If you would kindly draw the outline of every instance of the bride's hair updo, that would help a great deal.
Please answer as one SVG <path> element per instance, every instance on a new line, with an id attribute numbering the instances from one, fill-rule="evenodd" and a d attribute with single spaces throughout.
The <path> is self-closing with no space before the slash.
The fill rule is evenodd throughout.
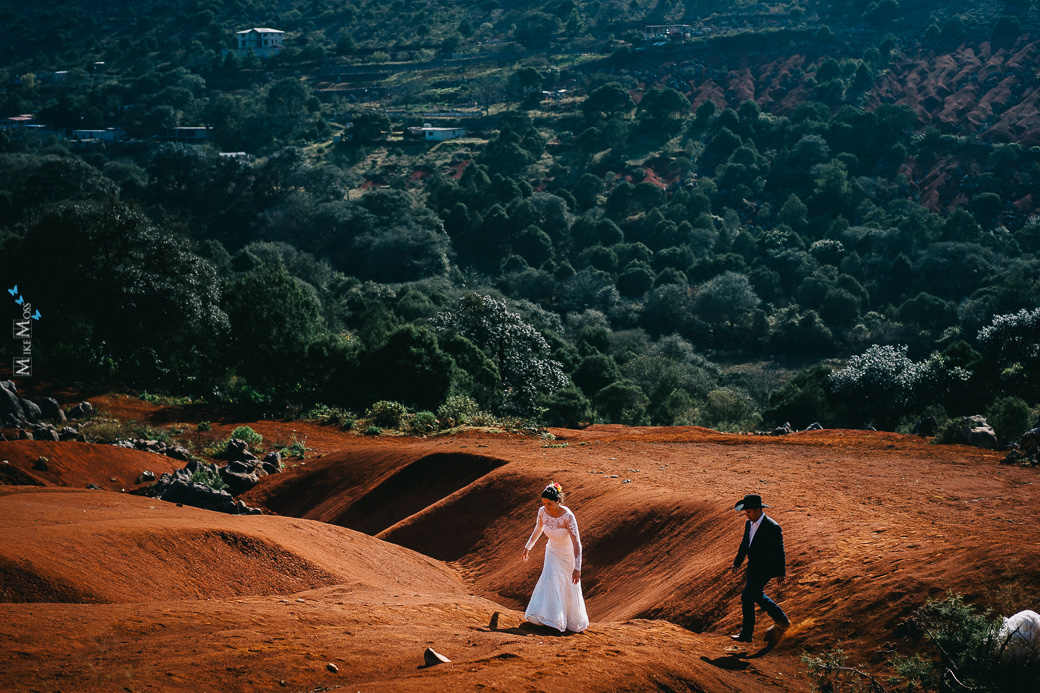
<path id="1" fill-rule="evenodd" d="M 558 483 L 550 482 L 545 488 L 541 494 L 541 498 L 546 498 L 555 502 L 562 502 L 563 496 L 563 492 L 562 488 Z"/>

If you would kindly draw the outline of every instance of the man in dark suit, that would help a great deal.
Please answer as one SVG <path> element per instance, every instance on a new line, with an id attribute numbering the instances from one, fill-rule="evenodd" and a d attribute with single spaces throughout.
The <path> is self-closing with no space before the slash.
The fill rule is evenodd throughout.
<path id="1" fill-rule="evenodd" d="M 740 632 L 729 637 L 739 642 L 751 642 L 755 623 L 755 604 L 760 605 L 775 622 L 777 631 L 781 632 L 790 626 L 790 621 L 782 609 L 764 593 L 764 587 L 772 578 L 777 578 L 778 584 L 783 585 L 786 578 L 786 559 L 781 527 L 771 518 L 764 514 L 763 509 L 771 506 L 763 505 L 760 495 L 750 494 L 735 504 L 735 511 L 744 512 L 747 518 L 742 541 L 733 565 L 733 571 L 737 573 L 746 556 L 748 562 L 746 573 L 746 583 L 741 596 L 743 620 Z"/>

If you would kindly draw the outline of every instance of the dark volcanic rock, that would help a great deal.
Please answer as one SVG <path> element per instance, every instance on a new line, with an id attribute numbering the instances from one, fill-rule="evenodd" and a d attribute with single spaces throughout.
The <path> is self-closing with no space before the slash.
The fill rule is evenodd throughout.
<path id="1" fill-rule="evenodd" d="M 247 491 L 257 484 L 259 479 L 254 470 L 254 466 L 240 461 L 234 461 L 220 469 L 220 475 L 232 495 L 238 495 Z"/>
<path id="2" fill-rule="evenodd" d="M 93 414 L 93 407 L 89 402 L 85 401 L 76 405 L 68 410 L 68 418 L 75 419 L 85 418 Z"/>
<path id="3" fill-rule="evenodd" d="M 58 402 L 54 398 L 46 397 L 39 402 L 39 406 L 43 419 L 63 423 L 67 421 L 64 413 L 61 409 Z"/>
<path id="4" fill-rule="evenodd" d="M 36 422 L 42 419 L 42 412 L 39 406 L 27 399 L 24 398 L 19 400 L 23 414 L 24 421 L 32 422 Z"/>
<path id="5" fill-rule="evenodd" d="M 41 427 L 34 430 L 32 434 L 33 440 L 40 441 L 51 441 L 56 442 L 60 440 L 59 434 L 53 428 L 45 427 Z"/>
<path id="6" fill-rule="evenodd" d="M 913 434 L 923 437 L 935 437 L 937 430 L 937 423 L 935 418 L 931 416 L 920 418 L 915 424 L 913 430 Z"/>
<path id="7" fill-rule="evenodd" d="M 17 393 L 13 382 L 9 381 L 4 381 L 0 383 L 0 414 L 5 424 L 5 427 L 12 428 L 18 425 L 12 426 L 6 425 L 12 421 L 19 422 L 23 419 L 23 414 Z"/>
<path id="8" fill-rule="evenodd" d="M 239 439 L 233 439 L 227 442 L 227 457 L 229 461 L 255 461 L 257 458 L 249 449 L 248 443 Z"/>
<path id="9" fill-rule="evenodd" d="M 999 448 L 999 442 L 993 430 L 982 415 L 961 418 L 961 425 L 956 442 L 986 449 L 995 450 Z"/>

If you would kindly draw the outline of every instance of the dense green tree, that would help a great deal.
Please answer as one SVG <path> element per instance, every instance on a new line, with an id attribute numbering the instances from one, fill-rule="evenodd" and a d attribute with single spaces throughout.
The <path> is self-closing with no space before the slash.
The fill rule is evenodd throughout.
<path id="1" fill-rule="evenodd" d="M 706 321 L 717 324 L 735 322 L 752 311 L 760 301 L 746 275 L 730 272 L 724 273 L 706 282 L 698 287 L 696 293 L 696 303 L 698 312 Z"/>
<path id="2" fill-rule="evenodd" d="M 535 11 L 525 13 L 514 29 L 514 37 L 517 42 L 529 48 L 542 46 L 551 40 L 562 28 L 559 19 L 552 15 L 541 12 Z"/>
<path id="3" fill-rule="evenodd" d="M 802 429 L 815 422 L 830 427 L 837 423 L 833 410 L 828 382 L 832 370 L 821 363 L 799 373 L 782 387 L 770 394 L 769 405 L 763 412 L 764 421 L 769 425 L 778 426 L 789 422 L 797 429 Z"/>
<path id="4" fill-rule="evenodd" d="M 223 303 L 231 324 L 228 357 L 248 383 L 256 387 L 295 392 L 300 385 L 301 356 L 322 332 L 321 303 L 313 288 L 292 276 L 281 267 L 265 266 L 229 284 Z"/>
<path id="5" fill-rule="evenodd" d="M 621 379 L 621 373 L 613 358 L 607 355 L 596 353 L 585 357 L 581 360 L 571 377 L 575 384 L 587 395 L 592 396 L 608 385 Z"/>
<path id="6" fill-rule="evenodd" d="M 363 389 L 367 392 L 369 401 L 386 400 L 401 402 L 416 410 L 435 410 L 446 398 L 451 384 L 452 358 L 439 348 L 437 338 L 430 329 L 407 325 L 392 332 L 384 343 L 369 353 L 365 359 L 362 371 L 365 375 Z"/>
<path id="7" fill-rule="evenodd" d="M 576 258 L 576 266 L 580 269 L 588 267 L 605 272 L 614 272 L 617 267 L 618 261 L 616 253 L 609 248 L 605 248 L 601 246 L 593 246 L 582 251 Z"/>
<path id="8" fill-rule="evenodd" d="M 49 210 L 33 224 L 14 256 L 3 258 L 5 276 L 17 277 L 21 292 L 42 313 L 40 339 L 44 354 L 63 354 L 72 361 L 62 366 L 84 367 L 87 374 L 103 360 L 115 370 L 110 375 L 132 386 L 155 387 L 155 382 L 134 382 L 136 378 L 157 378 L 164 372 L 174 383 L 185 384 L 198 372 L 213 374 L 208 360 L 212 358 L 229 325 L 221 304 L 220 284 L 212 265 L 193 253 L 186 239 L 151 223 L 139 210 L 114 201 L 66 203 Z M 146 349 L 155 356 L 148 373 L 122 372 L 123 363 Z"/>
<path id="9" fill-rule="evenodd" d="M 7 193 L 4 198 L 11 215 L 5 220 L 9 223 L 21 220 L 23 215 L 32 210 L 56 203 L 89 200 L 101 201 L 118 195 L 118 188 L 95 167 L 76 157 L 51 154 L 36 155 L 22 154 L 0 154 L 0 191 Z"/>
<path id="10" fill-rule="evenodd" d="M 501 403 L 501 378 L 498 368 L 488 355 L 469 340 L 457 333 L 440 331 L 438 335 L 438 342 L 444 352 L 453 358 L 455 366 L 452 377 L 451 392 L 472 397 L 483 409 L 490 411 L 497 410 Z"/>
<path id="11" fill-rule="evenodd" d="M 615 115 L 625 116 L 636 107 L 628 92 L 618 82 L 611 82 L 591 91 L 581 107 L 586 119 L 590 121 L 605 120 Z"/>
<path id="12" fill-rule="evenodd" d="M 578 389 L 571 386 L 556 391 L 552 394 L 542 398 L 539 403 L 544 411 L 543 418 L 547 425 L 570 428 L 578 428 L 585 424 L 591 423 L 592 417 L 592 406 L 588 398 Z"/>
<path id="13" fill-rule="evenodd" d="M 639 298 L 653 287 L 655 279 L 655 275 L 651 267 L 645 263 L 633 259 L 618 276 L 617 287 L 622 296 L 630 298 Z"/>
<path id="14" fill-rule="evenodd" d="M 977 243 L 982 239 L 983 230 L 973 216 L 964 209 L 958 208 L 952 211 L 942 224 L 941 233 L 941 240 L 956 243 Z M 986 198 L 983 204 L 989 204 L 993 214 L 995 210 L 990 198 Z"/>
<path id="15" fill-rule="evenodd" d="M 701 158 L 698 162 L 702 170 L 711 170 L 724 161 L 743 144 L 741 138 L 728 128 L 724 127 L 717 132 L 712 137 L 706 144 Z"/>
<path id="16" fill-rule="evenodd" d="M 897 316 L 900 321 L 909 324 L 919 325 L 928 329 L 941 330 L 948 326 L 956 324 L 957 320 L 956 306 L 953 302 L 945 301 L 926 292 L 922 292 L 916 296 L 902 303 L 897 310 Z"/>
<path id="17" fill-rule="evenodd" d="M 329 202 L 317 206 L 307 224 L 296 227 L 294 241 L 304 249 L 328 258 L 335 268 L 361 278 L 383 281 L 410 281 L 444 274 L 449 267 L 450 240 L 440 220 L 427 208 L 423 206 L 408 192 L 396 190 L 379 190 L 368 193 L 357 200 Z"/>
<path id="18" fill-rule="evenodd" d="M 639 387 L 635 383 L 626 380 L 610 384 L 598 392 L 595 397 L 595 405 L 598 413 L 606 422 L 630 425 L 649 425 L 649 419 L 647 411 L 649 400 Z"/>
<path id="19" fill-rule="evenodd" d="M 352 116 L 351 125 L 347 133 L 352 141 L 362 144 L 372 143 L 384 140 L 391 127 L 391 121 L 386 114 L 370 111 L 364 111 Z"/>
<path id="20" fill-rule="evenodd" d="M 1002 46 L 1011 46 L 1021 33 L 1022 28 L 1020 19 L 1013 15 L 1006 15 L 999 18 L 995 25 L 990 39 L 995 45 Z"/>
<path id="21" fill-rule="evenodd" d="M 309 87 L 300 79 L 295 77 L 286 77 L 279 80 L 270 86 L 267 92 L 265 104 L 268 111 L 271 115 L 293 117 L 300 115 L 306 110 L 311 94 Z"/>
<path id="22" fill-rule="evenodd" d="M 810 310 L 802 312 L 799 306 L 795 305 L 778 310 L 773 317 L 773 324 L 769 345 L 771 352 L 779 354 L 805 354 L 819 356 L 833 352 L 834 345 L 834 336 L 830 329 L 825 325 L 816 311 Z"/>
<path id="23" fill-rule="evenodd" d="M 710 99 L 704 99 L 698 106 L 694 114 L 693 125 L 695 129 L 700 130 L 704 129 L 716 114 L 717 108 L 716 104 Z"/>
<path id="24" fill-rule="evenodd" d="M 440 331 L 456 333 L 466 338 L 488 355 L 499 370 L 505 394 L 503 407 L 508 411 L 530 416 L 535 413 L 538 398 L 543 394 L 549 395 L 567 385 L 567 379 L 558 362 L 551 358 L 548 344 L 543 336 L 517 314 L 508 310 L 505 303 L 488 296 L 470 294 L 459 300 L 453 307 L 438 314 L 431 323 Z"/>
<path id="25" fill-rule="evenodd" d="M 1040 380 L 1040 309 L 1023 309 L 1015 313 L 994 316 L 991 322 L 978 332 L 977 339 L 1001 374 L 1003 389 L 1025 393 L 1035 393 Z M 1035 397 L 1031 397 L 1035 405 Z"/>
<path id="26" fill-rule="evenodd" d="M 686 96 L 670 87 L 650 89 L 644 93 L 639 103 L 637 112 L 643 127 L 647 129 L 654 129 L 658 128 L 665 133 L 673 133 L 679 125 L 681 119 L 690 109 L 690 103 Z"/>
<path id="27" fill-rule="evenodd" d="M 915 263 L 919 286 L 942 298 L 951 300 L 964 298 L 982 286 L 996 270 L 996 259 L 993 253 L 974 243 L 935 243 L 919 255 Z"/>
<path id="28" fill-rule="evenodd" d="M 573 192 L 575 198 L 580 209 L 587 209 L 597 204 L 599 195 L 603 192 L 604 187 L 602 179 L 586 172 L 581 178 L 575 186 Z"/>
<path id="29" fill-rule="evenodd" d="M 522 231 L 513 243 L 513 251 L 522 257 L 533 267 L 540 267 L 555 256 L 552 240 L 541 228 L 532 224 Z"/>

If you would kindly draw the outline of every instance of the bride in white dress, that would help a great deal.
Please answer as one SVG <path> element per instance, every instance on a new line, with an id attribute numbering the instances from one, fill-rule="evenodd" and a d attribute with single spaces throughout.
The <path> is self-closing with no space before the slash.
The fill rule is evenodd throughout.
<path id="1" fill-rule="evenodd" d="M 552 627 L 562 632 L 567 631 L 580 632 L 587 629 L 589 622 L 580 585 L 581 565 L 581 544 L 576 518 L 570 509 L 562 505 L 562 489 L 559 484 L 551 482 L 541 494 L 542 507 L 538 510 L 536 526 L 523 551 L 522 560 L 527 562 L 529 552 L 543 532 L 548 538 L 543 568 L 524 616 L 530 623 Z"/>

